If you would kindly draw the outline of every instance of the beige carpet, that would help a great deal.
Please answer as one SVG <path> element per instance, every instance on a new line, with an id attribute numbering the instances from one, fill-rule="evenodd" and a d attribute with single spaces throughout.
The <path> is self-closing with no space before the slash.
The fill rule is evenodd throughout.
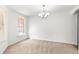
<path id="1" fill-rule="evenodd" d="M 4 53 L 7 54 L 71 54 L 78 53 L 77 48 L 73 45 L 61 43 L 52 42 L 48 41 L 38 40 L 32 40 L 28 39 L 30 40 L 25 40 L 23 41 L 8 47 Z"/>

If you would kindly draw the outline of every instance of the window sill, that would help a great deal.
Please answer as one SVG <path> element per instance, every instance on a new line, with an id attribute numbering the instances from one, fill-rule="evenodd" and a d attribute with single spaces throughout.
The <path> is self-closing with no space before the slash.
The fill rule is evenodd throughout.
<path id="1" fill-rule="evenodd" d="M 27 34 L 25 33 L 19 33 L 18 36 L 25 36 Z"/>

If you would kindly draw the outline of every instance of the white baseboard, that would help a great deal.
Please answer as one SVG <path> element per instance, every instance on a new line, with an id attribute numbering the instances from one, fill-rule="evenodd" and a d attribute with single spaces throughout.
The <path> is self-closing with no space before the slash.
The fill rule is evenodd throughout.
<path id="1" fill-rule="evenodd" d="M 15 40 L 12 42 L 10 42 L 10 44 L 8 46 L 12 45 L 23 40 L 27 39 L 29 37 L 25 36 L 17 36 Z"/>
<path id="2" fill-rule="evenodd" d="M 0 54 L 1 54 L 5 51 L 8 46 L 7 41 L 5 40 L 1 42 L 0 45 Z"/>
<path id="3" fill-rule="evenodd" d="M 35 37 L 36 38 L 32 37 L 30 39 L 42 40 L 55 42 L 64 43 L 70 44 L 77 45 L 77 43 L 71 42 L 70 42 L 58 41 L 49 39 L 40 37 L 41 38 Z"/>

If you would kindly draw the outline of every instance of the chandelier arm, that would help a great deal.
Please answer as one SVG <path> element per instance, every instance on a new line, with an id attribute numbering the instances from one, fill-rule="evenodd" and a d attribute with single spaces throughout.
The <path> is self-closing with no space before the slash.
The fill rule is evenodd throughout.
<path id="1" fill-rule="evenodd" d="M 39 16 L 43 19 L 48 17 L 49 13 L 45 11 L 45 5 L 42 5 L 42 11 L 43 12 L 39 13 Z"/>

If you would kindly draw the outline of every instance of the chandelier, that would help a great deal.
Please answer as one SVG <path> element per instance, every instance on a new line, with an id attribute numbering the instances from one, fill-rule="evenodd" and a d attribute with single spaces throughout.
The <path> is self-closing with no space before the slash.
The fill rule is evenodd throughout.
<path id="1" fill-rule="evenodd" d="M 42 5 L 42 9 L 43 7 L 42 12 L 41 12 L 37 15 L 43 19 L 47 18 L 49 16 L 49 12 L 46 12 L 45 7 L 45 5 Z"/>

